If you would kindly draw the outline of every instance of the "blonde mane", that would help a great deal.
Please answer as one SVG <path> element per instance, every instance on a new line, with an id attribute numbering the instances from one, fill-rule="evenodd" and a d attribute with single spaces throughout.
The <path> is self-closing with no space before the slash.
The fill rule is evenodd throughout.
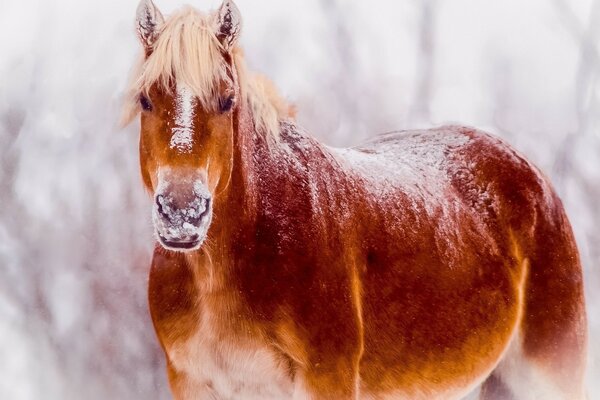
<path id="1" fill-rule="evenodd" d="M 124 123 L 129 123 L 140 111 L 139 98 L 140 94 L 147 94 L 151 87 L 156 84 L 169 91 L 175 81 L 188 87 L 198 99 L 199 103 L 208 111 L 215 111 L 219 100 L 219 88 L 222 83 L 232 86 L 232 74 L 222 54 L 224 50 L 215 33 L 214 14 L 203 14 L 190 7 L 186 7 L 168 18 L 161 29 L 161 33 L 154 44 L 152 53 L 147 57 L 142 57 L 134 71 L 128 90 L 123 119 Z M 237 77 L 241 98 L 250 108 L 253 116 L 255 127 L 259 132 L 275 139 L 279 137 L 279 120 L 294 117 L 294 109 L 280 96 L 272 83 L 265 77 L 247 73 L 241 49 L 235 47 L 232 52 L 232 59 Z"/>

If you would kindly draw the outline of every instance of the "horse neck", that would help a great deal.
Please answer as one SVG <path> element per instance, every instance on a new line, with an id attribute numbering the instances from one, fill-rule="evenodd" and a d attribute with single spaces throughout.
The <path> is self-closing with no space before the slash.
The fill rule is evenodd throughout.
<path id="1" fill-rule="evenodd" d="M 257 132 L 250 112 L 247 106 L 243 105 L 234 113 L 232 137 L 231 176 L 226 187 L 217 199 L 215 213 L 218 217 L 215 222 L 218 226 L 213 226 L 218 233 L 215 239 L 219 246 L 231 247 L 232 234 L 231 229 L 233 225 L 237 230 L 244 229 L 252 229 L 258 214 L 258 204 L 259 196 L 258 189 L 255 183 L 261 173 L 269 173 L 264 168 L 270 163 L 264 158 L 270 156 L 267 142 L 263 135 Z"/>
<path id="2" fill-rule="evenodd" d="M 254 183 L 259 177 L 258 173 L 269 173 L 261 170 L 263 160 L 255 154 L 269 154 L 265 138 L 255 131 L 253 120 L 248 109 L 241 107 L 235 113 L 231 141 L 231 176 L 215 196 L 213 219 L 210 229 L 209 240 L 201 251 L 193 254 L 187 261 L 198 266 L 196 281 L 204 294 L 215 293 L 229 293 L 231 303 L 229 308 L 233 311 L 237 296 L 234 289 L 236 285 L 235 258 L 241 247 L 252 246 L 255 234 L 260 202 L 258 188 Z"/>

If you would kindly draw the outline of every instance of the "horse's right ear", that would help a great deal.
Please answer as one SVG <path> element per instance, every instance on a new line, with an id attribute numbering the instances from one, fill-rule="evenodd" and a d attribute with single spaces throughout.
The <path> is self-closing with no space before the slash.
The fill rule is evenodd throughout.
<path id="1" fill-rule="evenodd" d="M 242 20 L 240 11 L 232 0 L 224 0 L 216 15 L 216 36 L 226 51 L 231 51 L 237 42 L 238 41 L 242 25 Z"/>
<path id="2" fill-rule="evenodd" d="M 161 13 L 152 1 L 153 0 L 141 0 L 138 6 L 136 14 L 136 27 L 139 38 L 145 48 L 147 55 L 151 52 L 154 43 L 158 37 L 161 27 L 164 22 L 164 19 Z"/>

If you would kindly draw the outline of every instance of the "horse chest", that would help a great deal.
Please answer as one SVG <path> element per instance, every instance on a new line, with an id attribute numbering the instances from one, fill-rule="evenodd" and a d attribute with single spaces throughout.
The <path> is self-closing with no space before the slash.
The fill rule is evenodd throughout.
<path id="1" fill-rule="evenodd" d="M 212 321 L 209 315 L 204 315 L 196 330 L 189 338 L 167 347 L 167 351 L 170 361 L 177 370 L 185 373 L 188 379 L 193 380 L 193 385 L 189 385 L 189 398 L 196 398 L 235 399 L 262 400 L 291 398 L 294 384 L 284 361 L 265 343 L 258 339 L 225 332 Z"/>

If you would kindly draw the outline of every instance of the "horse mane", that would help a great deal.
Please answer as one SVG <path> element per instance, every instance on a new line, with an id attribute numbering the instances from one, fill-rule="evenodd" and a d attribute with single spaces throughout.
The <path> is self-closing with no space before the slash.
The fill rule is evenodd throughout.
<path id="1" fill-rule="evenodd" d="M 139 94 L 147 94 L 153 85 L 158 84 L 169 93 L 175 80 L 187 86 L 198 99 L 199 103 L 208 111 L 215 111 L 219 100 L 219 86 L 223 83 L 230 85 L 233 83 L 229 67 L 223 56 L 224 49 L 214 33 L 214 14 L 204 14 L 188 6 L 170 16 L 165 22 L 149 56 L 142 56 L 134 71 L 128 88 L 122 123 L 127 124 L 140 112 Z M 251 110 L 257 131 L 276 140 L 279 136 L 279 120 L 294 118 L 295 109 L 281 97 L 272 82 L 262 75 L 252 74 L 247 71 L 242 51 L 238 46 L 232 50 L 232 61 L 237 73 L 241 99 L 246 101 Z"/>

